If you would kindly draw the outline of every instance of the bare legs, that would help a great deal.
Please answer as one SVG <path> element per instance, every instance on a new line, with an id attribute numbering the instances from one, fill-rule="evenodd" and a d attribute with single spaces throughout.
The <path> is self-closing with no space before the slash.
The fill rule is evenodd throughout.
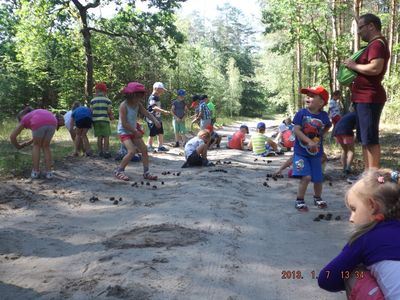
<path id="1" fill-rule="evenodd" d="M 365 167 L 365 171 L 366 170 L 374 168 L 379 168 L 380 165 L 381 149 L 379 144 L 373 144 L 369 145 L 363 146 L 363 155 Z"/>

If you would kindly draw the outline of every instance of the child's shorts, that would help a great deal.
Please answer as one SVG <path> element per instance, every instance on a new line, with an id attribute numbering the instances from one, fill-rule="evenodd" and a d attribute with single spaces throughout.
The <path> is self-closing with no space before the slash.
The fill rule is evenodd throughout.
<path id="1" fill-rule="evenodd" d="M 195 151 L 187 158 L 187 161 L 188 165 L 193 166 L 202 166 L 203 160 L 201 156 Z"/>
<path id="2" fill-rule="evenodd" d="M 185 122 L 183 121 L 178 121 L 174 119 L 173 120 L 173 128 L 175 133 L 185 134 L 186 133 L 186 129 Z"/>
<path id="3" fill-rule="evenodd" d="M 363 278 L 358 278 L 355 282 L 350 294 L 349 300 L 385 300 L 384 296 L 376 280 L 369 271 L 363 271 Z"/>
<path id="4" fill-rule="evenodd" d="M 335 138 L 337 142 L 337 143 L 341 144 L 348 145 L 354 144 L 354 136 L 350 135 L 339 135 L 335 136 Z"/>
<path id="5" fill-rule="evenodd" d="M 52 125 L 44 125 L 35 130 L 32 130 L 32 137 L 35 138 L 40 138 L 48 140 L 51 140 L 54 135 L 56 128 L 56 126 Z"/>
<path id="6" fill-rule="evenodd" d="M 92 126 L 92 119 L 89 117 L 85 117 L 85 118 L 78 120 L 75 121 L 76 127 L 80 129 L 90 129 Z"/>
<path id="7" fill-rule="evenodd" d="M 103 121 L 95 121 L 94 123 L 93 121 L 94 132 L 94 136 L 97 137 L 109 137 L 111 134 L 111 127 L 109 122 Z"/>
<path id="8" fill-rule="evenodd" d="M 119 138 L 121 142 L 122 143 L 127 140 L 131 140 L 135 139 L 135 135 L 131 134 L 121 134 L 120 133 Z"/>
<path id="9" fill-rule="evenodd" d="M 311 181 L 314 183 L 321 183 L 323 180 L 322 168 L 321 157 L 305 157 L 300 155 L 294 154 L 293 161 L 293 176 L 296 177 L 311 176 Z"/>
<path id="10" fill-rule="evenodd" d="M 160 134 L 164 134 L 163 125 L 161 121 L 159 121 L 161 126 L 159 127 L 161 128 L 157 128 L 154 123 L 149 123 L 149 122 L 147 123 L 149 128 L 149 136 L 152 137 L 156 136 Z"/>

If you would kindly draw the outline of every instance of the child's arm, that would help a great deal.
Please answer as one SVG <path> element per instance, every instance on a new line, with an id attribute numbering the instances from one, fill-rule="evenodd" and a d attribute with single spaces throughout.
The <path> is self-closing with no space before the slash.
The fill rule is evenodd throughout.
<path id="1" fill-rule="evenodd" d="M 70 128 L 69 126 L 70 130 L 74 130 L 73 129 L 75 125 L 75 122 L 73 117 L 71 114 L 70 123 Z"/>
<path id="2" fill-rule="evenodd" d="M 267 143 L 271 146 L 274 151 L 277 151 L 278 150 L 277 145 L 272 139 L 268 138 Z"/>
<path id="3" fill-rule="evenodd" d="M 139 110 L 141 113 L 141 114 L 150 119 L 151 119 L 157 128 L 160 128 L 161 126 L 160 122 L 150 113 L 147 111 L 141 103 L 139 103 L 138 106 L 139 106 Z"/>
<path id="4" fill-rule="evenodd" d="M 162 113 L 167 115 L 170 114 L 171 114 L 171 112 L 163 109 L 159 107 L 156 105 L 155 104 L 152 108 L 153 111 Z"/>
<path id="5" fill-rule="evenodd" d="M 24 128 L 25 127 L 21 124 L 19 124 L 12 132 L 10 135 L 10 141 L 13 146 L 18 149 L 21 149 L 26 146 L 30 145 L 33 141 L 32 139 L 31 141 L 19 144 L 17 140 L 18 135 L 21 133 Z"/>
<path id="6" fill-rule="evenodd" d="M 252 140 L 250 137 L 250 140 L 247 146 L 248 148 L 248 150 L 252 150 Z"/>
<path id="7" fill-rule="evenodd" d="M 110 105 L 107 110 L 107 111 L 109 118 L 111 121 L 114 120 L 114 116 Z"/>

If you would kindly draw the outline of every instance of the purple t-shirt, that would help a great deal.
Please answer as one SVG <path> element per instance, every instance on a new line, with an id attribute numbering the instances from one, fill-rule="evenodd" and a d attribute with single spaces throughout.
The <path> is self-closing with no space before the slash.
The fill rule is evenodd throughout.
<path id="1" fill-rule="evenodd" d="M 317 114 L 312 114 L 309 110 L 304 108 L 297 112 L 293 120 L 293 124 L 301 127 L 301 130 L 305 135 L 318 144 L 317 150 L 313 152 L 296 137 L 294 148 L 294 153 L 306 157 L 321 157 L 323 152 L 323 134 L 326 127 L 331 127 L 331 122 L 328 115 L 325 111 L 321 111 Z"/>
<path id="2" fill-rule="evenodd" d="M 318 277 L 318 283 L 321 288 L 333 292 L 341 291 L 345 289 L 344 280 L 344 276 L 347 272 L 351 273 L 357 266 L 361 264 L 367 267 L 379 262 L 386 260 L 400 261 L 400 220 L 390 220 L 379 223 L 372 229 L 354 241 L 351 245 L 347 244 L 339 255 L 330 262 L 326 267 L 322 269 Z"/>
<path id="3" fill-rule="evenodd" d="M 28 113 L 24 116 L 22 118 L 20 122 L 24 127 L 33 130 L 35 130 L 43 126 L 49 125 L 53 126 L 57 126 L 57 121 L 56 117 L 52 113 L 47 110 L 43 109 L 37 109 Z"/>

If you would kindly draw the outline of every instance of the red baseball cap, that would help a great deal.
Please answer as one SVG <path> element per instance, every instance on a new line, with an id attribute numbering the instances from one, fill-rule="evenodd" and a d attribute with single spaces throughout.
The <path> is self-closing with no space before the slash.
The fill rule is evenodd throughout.
<path id="1" fill-rule="evenodd" d="M 316 86 L 318 87 L 313 87 L 303 88 L 299 91 L 303 94 L 305 94 L 310 93 L 318 95 L 323 99 L 325 106 L 328 102 L 329 98 L 329 94 L 324 87 L 320 86 Z"/>

